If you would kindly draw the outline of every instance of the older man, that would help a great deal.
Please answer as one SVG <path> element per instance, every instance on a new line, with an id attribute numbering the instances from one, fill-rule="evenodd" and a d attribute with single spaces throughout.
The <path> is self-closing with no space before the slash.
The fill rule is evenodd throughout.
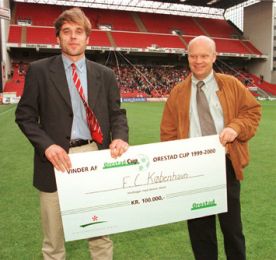
<path id="1" fill-rule="evenodd" d="M 249 163 L 248 147 L 247 143 L 254 135 L 257 129 L 261 115 L 261 110 L 260 105 L 249 91 L 234 77 L 214 72 L 213 65 L 216 60 L 216 48 L 215 43 L 211 38 L 204 36 L 198 36 L 190 41 L 188 47 L 188 59 L 190 68 L 192 73 L 182 82 L 173 88 L 164 109 L 161 125 L 161 140 L 164 141 L 187 138 L 197 137 L 207 135 L 218 134 L 220 141 L 226 148 L 227 196 L 228 208 L 228 212 L 219 214 L 218 217 L 224 238 L 224 242 L 225 252 L 228 260 L 242 260 L 246 259 L 246 253 L 245 238 L 242 230 L 242 226 L 240 204 L 240 182 L 243 178 L 243 169 Z M 195 258 L 198 260 L 216 260 L 218 256 L 215 215 L 187 221 L 190 238 Z"/>

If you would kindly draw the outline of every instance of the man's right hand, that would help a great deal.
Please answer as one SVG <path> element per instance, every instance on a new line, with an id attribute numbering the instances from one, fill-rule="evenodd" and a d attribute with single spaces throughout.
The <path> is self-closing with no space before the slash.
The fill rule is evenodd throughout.
<path id="1" fill-rule="evenodd" d="M 64 172 L 64 171 L 68 171 L 71 167 L 71 163 L 70 158 L 66 152 L 63 148 L 55 144 L 50 146 L 45 150 L 45 155 L 46 157 L 52 164 L 57 170 Z"/>

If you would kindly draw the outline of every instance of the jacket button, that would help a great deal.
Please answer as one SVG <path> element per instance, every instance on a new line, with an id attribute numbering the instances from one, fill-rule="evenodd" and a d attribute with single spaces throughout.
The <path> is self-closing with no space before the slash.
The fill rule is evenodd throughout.
<path id="1" fill-rule="evenodd" d="M 66 136 L 66 139 L 69 140 L 70 140 L 70 136 Z"/>

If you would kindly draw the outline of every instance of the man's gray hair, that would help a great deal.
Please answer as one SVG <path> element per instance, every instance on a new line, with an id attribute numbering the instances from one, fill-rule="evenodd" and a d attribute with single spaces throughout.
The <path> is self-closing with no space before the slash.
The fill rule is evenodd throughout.
<path id="1" fill-rule="evenodd" d="M 211 38 L 207 36 L 203 35 L 199 35 L 201 36 L 198 36 L 192 39 L 189 43 L 187 48 L 188 54 L 189 52 L 190 46 L 194 43 L 198 41 L 203 41 L 209 44 L 214 53 L 216 53 L 216 46 L 215 41 Z"/>

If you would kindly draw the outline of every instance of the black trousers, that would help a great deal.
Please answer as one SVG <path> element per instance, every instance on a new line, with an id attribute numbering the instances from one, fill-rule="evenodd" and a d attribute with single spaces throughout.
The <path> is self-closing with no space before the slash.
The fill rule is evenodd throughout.
<path id="1" fill-rule="evenodd" d="M 240 182 L 236 180 L 234 170 L 231 162 L 227 157 L 226 161 L 227 183 L 227 192 L 228 212 L 224 213 L 218 214 L 221 229 L 224 239 L 224 248 L 227 260 L 245 260 L 246 256 L 245 239 L 242 231 L 242 227 L 240 205 Z M 196 260 L 218 260 L 218 254 L 216 230 L 216 215 L 211 215 L 213 216 L 204 217 L 191 220 L 188 220 L 188 228 L 193 251 Z"/>

